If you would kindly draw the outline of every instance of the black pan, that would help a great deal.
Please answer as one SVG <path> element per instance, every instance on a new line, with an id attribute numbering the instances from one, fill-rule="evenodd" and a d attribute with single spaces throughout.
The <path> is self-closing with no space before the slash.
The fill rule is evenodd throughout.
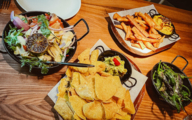
<path id="1" fill-rule="evenodd" d="M 175 57 L 171 63 L 165 62 L 160 62 L 163 63 L 170 67 L 174 72 L 179 73 L 180 73 L 186 76 L 186 75 L 183 71 L 186 67 L 188 65 L 188 61 L 183 57 L 179 55 Z M 153 85 L 155 88 L 159 96 L 168 104 L 173 108 L 176 109 L 176 107 L 172 105 L 166 100 L 165 100 L 163 96 L 162 97 L 155 85 L 154 79 L 153 78 L 153 74 L 158 68 L 159 63 L 157 63 L 153 68 L 151 71 L 151 76 L 150 76 L 152 80 Z M 173 62 L 177 59 L 175 58 L 179 57 L 183 58 L 186 62 L 186 65 L 184 66 L 182 70 L 178 68 L 178 67 L 173 64 Z M 192 86 L 188 78 L 184 78 L 186 79 L 183 79 L 183 84 L 187 87 L 188 87 L 191 92 L 192 92 Z M 190 101 L 184 101 L 182 102 L 183 106 L 184 107 L 190 104 Z M 190 99 L 192 99 L 192 95 L 191 94 Z"/>
<path id="2" fill-rule="evenodd" d="M 172 34 L 168 35 L 163 33 L 159 31 L 157 32 L 163 36 L 164 34 L 166 39 L 167 37 L 170 41 L 174 41 L 178 39 L 179 37 L 179 36 L 176 32 L 175 27 L 171 21 L 171 26 L 172 24 L 173 28 Z M 165 17 L 166 18 L 168 18 L 163 15 L 158 13 L 157 12 L 155 9 L 151 9 L 148 14 L 153 18 L 154 16 L 161 15 Z"/>
<path id="3" fill-rule="evenodd" d="M 121 59 L 121 60 L 125 61 L 125 66 L 124 66 L 127 70 L 127 72 L 124 76 L 120 77 L 121 83 L 125 85 L 126 87 L 130 88 L 134 87 L 137 83 L 137 80 L 135 78 L 131 77 L 132 72 L 132 68 L 130 63 L 128 59 L 122 54 L 116 51 L 112 50 L 107 50 L 105 51 L 103 47 L 104 46 L 98 46 L 94 49 L 98 49 L 102 52 L 101 53 L 98 58 L 99 61 L 104 61 L 104 58 L 107 57 L 119 56 Z M 128 85 L 124 82 L 129 81 L 131 84 L 132 85 Z M 129 78 L 133 79 L 135 82 L 133 83 L 130 81 L 129 80 Z"/>
<path id="4" fill-rule="evenodd" d="M 10 29 L 9 25 L 12 25 L 10 26 L 14 27 L 13 23 L 10 20 L 6 25 L 3 31 L 2 38 L 3 43 L 4 47 L 7 52 L 13 59 L 19 63 L 21 63 L 20 58 L 13 54 L 15 53 L 10 49 L 9 50 L 8 44 L 4 41 L 5 35 L 5 31 L 7 34 Z M 69 57 L 66 57 L 65 62 L 67 62 L 72 58 L 75 53 L 77 46 L 77 42 L 81 40 L 83 38 L 89 33 L 89 29 L 88 25 L 84 19 L 80 19 L 77 23 L 74 24 L 74 28 L 79 22 L 83 21 L 85 24 L 87 28 L 87 32 L 81 37 L 78 40 L 74 35 L 76 41 L 75 42 L 73 45 L 75 48 L 76 49 L 70 50 L 70 52 L 66 55 L 69 55 Z M 29 17 L 30 16 L 35 16 L 47 13 L 48 12 L 40 11 L 33 11 L 29 12 L 22 13 L 19 15 L 25 15 Z M 48 68 L 49 70 L 50 71 L 46 74 L 50 74 L 53 73 L 57 71 L 63 67 L 63 65 L 56 64 Z M 32 69 L 32 73 L 33 72 L 41 74 L 41 69 L 37 67 L 33 67 Z M 64 27 L 68 27 L 70 26 L 66 21 L 59 17 L 63 23 Z M 4 51 L 0 51 L 2 53 L 7 53 Z M 74 34 L 75 36 L 75 33 L 72 29 L 72 31 Z M 29 67 L 28 63 L 27 66 Z"/>

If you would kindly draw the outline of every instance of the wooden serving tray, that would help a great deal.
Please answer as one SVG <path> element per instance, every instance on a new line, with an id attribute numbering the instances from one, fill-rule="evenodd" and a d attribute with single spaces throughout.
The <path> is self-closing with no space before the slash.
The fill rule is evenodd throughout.
<path id="1" fill-rule="evenodd" d="M 147 53 L 143 53 L 134 49 L 133 49 L 127 45 L 120 35 L 119 34 L 115 27 L 112 23 L 111 21 L 110 23 L 110 27 L 117 40 L 121 45 L 122 46 L 127 50 L 134 54 L 141 56 L 148 56 L 153 55 L 166 50 L 172 47 L 176 42 L 174 42 L 163 47 L 156 49 L 156 51 L 152 51 Z"/>
<path id="2" fill-rule="evenodd" d="M 146 90 L 145 83 L 144 85 L 137 97 L 134 102 L 135 112 L 136 113 L 131 116 L 131 120 L 134 120 L 135 117 L 140 105 L 143 98 L 145 94 L 145 88 Z M 137 65 L 131 60 L 127 57 L 126 57 L 129 61 L 134 69 L 141 73 L 141 72 Z"/>
<path id="3" fill-rule="evenodd" d="M 145 83 L 144 85 L 137 97 L 134 102 L 135 112 L 135 114 L 131 116 L 131 120 L 134 120 L 135 117 L 140 105 L 143 98 L 145 94 L 145 89 L 146 91 Z M 141 72 L 138 66 L 130 59 L 126 56 L 126 57 L 129 61 L 134 69 L 141 73 Z M 58 119 L 61 120 L 65 120 L 59 115 L 60 114 L 56 112 L 58 116 Z"/>

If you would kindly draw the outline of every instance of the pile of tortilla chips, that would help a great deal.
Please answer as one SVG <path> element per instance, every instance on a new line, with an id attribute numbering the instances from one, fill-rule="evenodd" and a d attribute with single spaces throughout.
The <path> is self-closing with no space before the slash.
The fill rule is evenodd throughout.
<path id="1" fill-rule="evenodd" d="M 131 114 L 134 114 L 135 112 L 134 106 L 131 100 L 129 91 L 124 88 L 121 83 L 119 76 L 111 76 L 110 74 L 103 72 L 105 69 L 105 65 L 102 61 L 97 61 L 99 53 L 99 51 L 95 50 L 90 54 L 90 49 L 86 49 L 85 51 L 81 53 L 78 57 L 80 63 L 92 64 L 96 66 L 88 68 L 82 67 L 68 67 L 67 71 L 66 73 L 67 77 L 62 79 L 58 88 L 59 93 L 57 94 L 58 98 L 56 103 L 54 107 L 57 112 L 66 120 L 87 120 L 128 120 L 131 118 Z"/>

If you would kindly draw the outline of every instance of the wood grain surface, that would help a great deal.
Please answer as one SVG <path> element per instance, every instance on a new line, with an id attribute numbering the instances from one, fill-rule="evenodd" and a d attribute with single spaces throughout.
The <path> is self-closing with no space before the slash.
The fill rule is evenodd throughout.
<path id="1" fill-rule="evenodd" d="M 175 56 L 180 55 L 186 58 L 189 62 L 188 66 L 184 71 L 187 76 L 192 76 L 192 12 L 167 6 L 157 4 L 141 0 L 81 0 L 82 4 L 79 12 L 72 18 L 66 21 L 72 25 L 77 22 L 80 18 L 84 18 L 87 22 L 90 28 L 90 33 L 78 43 L 77 51 L 74 56 L 69 62 L 73 62 L 82 51 L 89 47 L 91 48 L 97 41 L 97 40 L 102 39 L 109 47 L 114 49 L 124 54 L 136 64 L 140 69 L 143 74 L 149 77 L 150 71 L 157 62 L 161 61 L 171 62 Z M 47 95 L 50 90 L 52 89 L 65 73 L 66 67 L 63 68 L 59 71 L 53 74 L 49 75 L 42 76 L 33 74 L 28 72 L 28 68 L 21 68 L 19 64 L 12 59 L 8 54 L 0 54 L 0 119 L 5 120 L 13 119 L 24 120 L 31 120 L 40 119 L 53 120 L 58 119 L 53 108 L 53 103 Z M 150 5 L 154 4 L 158 12 L 170 18 L 174 24 L 176 29 L 177 34 L 179 34 L 181 38 L 179 41 L 174 44 L 172 48 L 154 55 L 147 57 L 141 57 L 134 55 L 122 48 L 118 43 L 111 31 L 109 25 L 109 18 L 108 13 L 115 12 L 126 9 L 130 9 L 145 6 Z M 138 111 L 135 117 L 135 120 L 142 119 L 142 120 L 149 119 L 156 119 L 160 120 L 169 119 L 173 119 L 182 120 L 187 114 L 192 114 L 192 103 L 185 108 L 188 113 L 182 112 L 178 113 L 170 108 L 167 104 L 159 99 L 152 85 L 150 77 L 146 83 L 146 90 L 145 95 L 142 101 Z M 10 6 L 8 10 L 0 9 L 0 34 L 1 36 L 5 25 L 10 19 L 10 13 L 14 10 L 16 14 L 24 12 L 16 3 L 15 0 L 12 0 Z M 82 23 L 75 28 L 75 32 L 77 33 L 77 37 L 81 35 L 86 32 L 86 28 Z M 181 68 L 185 65 L 185 61 L 181 59 L 177 59 L 174 63 L 180 68 Z M 0 42 L 0 49 L 3 49 L 2 42 Z"/>

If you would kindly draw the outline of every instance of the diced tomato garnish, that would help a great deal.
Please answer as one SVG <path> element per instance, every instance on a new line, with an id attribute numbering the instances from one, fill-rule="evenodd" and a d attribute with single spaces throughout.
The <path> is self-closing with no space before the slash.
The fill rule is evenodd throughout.
<path id="1" fill-rule="evenodd" d="M 66 55 L 66 57 L 69 57 L 69 55 Z"/>
<path id="2" fill-rule="evenodd" d="M 120 63 L 115 57 L 113 60 L 115 65 L 118 66 L 120 65 Z"/>
<path id="3" fill-rule="evenodd" d="M 24 50 L 27 51 L 27 46 L 25 45 L 23 45 Z"/>
<path id="4" fill-rule="evenodd" d="M 50 16 L 49 14 L 45 13 L 46 18 L 49 20 Z"/>
<path id="5" fill-rule="evenodd" d="M 34 23 L 37 23 L 38 19 L 36 18 L 32 19 L 33 24 Z"/>

